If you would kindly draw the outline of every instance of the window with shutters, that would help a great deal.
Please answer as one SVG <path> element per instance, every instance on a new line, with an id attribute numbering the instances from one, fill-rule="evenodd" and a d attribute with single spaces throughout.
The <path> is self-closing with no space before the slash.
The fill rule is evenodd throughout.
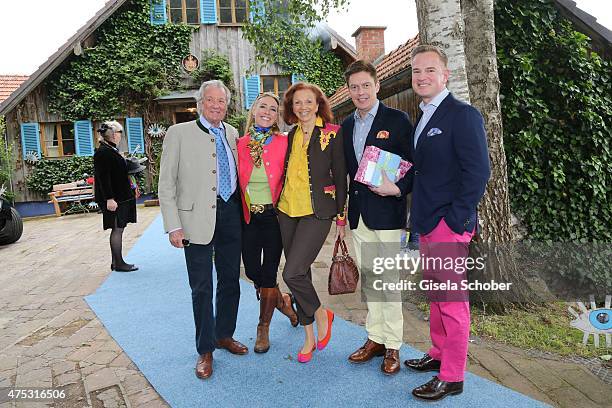
<path id="1" fill-rule="evenodd" d="M 128 153 L 128 148 L 127 135 L 125 119 L 116 118 L 116 121 L 121 124 L 124 129 L 121 140 L 117 148 L 120 152 L 124 153 Z M 100 142 L 99 138 L 100 134 L 95 130 L 99 129 L 102 123 L 101 121 L 93 121 L 94 143 L 94 147 L 96 150 L 99 146 Z"/>
<path id="2" fill-rule="evenodd" d="M 168 6 L 168 17 L 170 22 L 175 23 L 200 24 L 199 0 L 169 0 L 167 4 Z"/>
<path id="3" fill-rule="evenodd" d="M 271 92 L 277 95 L 282 102 L 284 94 L 291 85 L 291 76 L 267 76 L 261 75 L 261 92 Z"/>
<path id="4" fill-rule="evenodd" d="M 218 20 L 220 24 L 242 24 L 246 23 L 249 15 L 248 4 L 248 0 L 217 0 Z"/>
<path id="5" fill-rule="evenodd" d="M 71 122 L 63 122 L 61 123 L 47 123 L 41 125 L 43 141 L 43 153 L 45 157 L 65 157 L 74 155 L 76 151 L 75 145 L 74 128 L 74 124 Z"/>

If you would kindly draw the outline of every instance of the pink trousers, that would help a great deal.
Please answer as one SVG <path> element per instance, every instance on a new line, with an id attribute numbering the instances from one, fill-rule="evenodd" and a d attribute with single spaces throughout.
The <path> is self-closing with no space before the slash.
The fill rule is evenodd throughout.
<path id="1" fill-rule="evenodd" d="M 438 377 L 441 381 L 454 382 L 463 381 L 466 367 L 470 326 L 470 310 L 468 301 L 448 301 L 444 302 L 430 301 L 430 336 L 433 344 L 428 353 L 432 358 L 441 361 L 441 368 Z M 468 245 L 474 233 L 466 232 L 460 235 L 451 230 L 443 218 L 436 227 L 429 233 L 420 236 L 421 256 L 437 256 L 435 243 L 450 243 L 445 247 L 450 249 L 454 257 L 468 257 Z M 424 278 L 433 271 L 424 270 Z"/>

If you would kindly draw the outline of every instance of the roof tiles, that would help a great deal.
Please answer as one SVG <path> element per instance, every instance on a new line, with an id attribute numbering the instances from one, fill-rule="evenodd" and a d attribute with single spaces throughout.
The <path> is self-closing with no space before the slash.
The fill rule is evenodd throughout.
<path id="1" fill-rule="evenodd" d="M 386 79 L 391 77 L 401 71 L 407 69 L 410 65 L 410 56 L 412 49 L 419 44 L 419 39 L 417 35 L 383 57 L 376 66 L 378 80 L 381 82 Z M 337 90 L 335 94 L 331 96 L 329 100 L 332 107 L 334 107 L 342 103 L 350 98 L 347 86 L 345 84 Z"/>

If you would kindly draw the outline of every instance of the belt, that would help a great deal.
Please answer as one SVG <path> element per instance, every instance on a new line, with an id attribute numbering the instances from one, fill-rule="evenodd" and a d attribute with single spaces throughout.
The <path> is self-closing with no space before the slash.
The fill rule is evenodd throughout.
<path id="1" fill-rule="evenodd" d="M 256 214 L 262 213 L 265 211 L 274 209 L 274 205 L 272 204 L 251 204 L 250 207 L 250 212 Z"/>

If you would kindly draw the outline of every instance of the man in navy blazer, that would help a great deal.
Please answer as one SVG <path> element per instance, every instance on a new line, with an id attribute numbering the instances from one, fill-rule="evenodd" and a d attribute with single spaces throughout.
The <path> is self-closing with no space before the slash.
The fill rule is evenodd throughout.
<path id="1" fill-rule="evenodd" d="M 469 244 L 477 226 L 477 206 L 484 193 L 490 174 L 490 166 L 483 118 L 477 109 L 454 98 L 446 88 L 449 73 L 446 54 L 437 47 L 422 44 L 412 51 L 412 88 L 422 99 L 420 107 L 423 112 L 417 124 L 411 146 L 413 161 L 411 220 L 413 229 L 420 234 L 421 257 L 439 256 L 441 243 L 449 243 L 445 251 L 451 251 L 454 257 L 465 259 L 468 255 Z M 422 399 L 435 400 L 462 392 L 470 327 L 469 303 L 466 292 L 462 298 L 451 301 L 438 301 L 430 296 L 430 331 L 432 346 L 424 358 L 405 361 L 406 366 L 418 371 L 439 371 L 439 375 L 423 385 L 414 389 L 413 395 Z M 424 279 L 437 278 L 434 274 L 443 271 L 423 268 Z M 450 270 L 452 276 L 460 270 Z"/>
<path id="2" fill-rule="evenodd" d="M 374 146 L 409 160 L 413 127 L 406 113 L 388 107 L 378 100 L 376 95 L 380 87 L 374 66 L 364 61 L 356 61 L 347 68 L 345 77 L 352 100 L 357 110 L 343 122 L 345 160 L 350 179 L 349 192 L 348 217 L 355 249 L 357 263 L 362 273 L 362 285 L 365 281 L 362 265 L 362 245 L 367 244 L 364 249 L 382 246 L 399 251 L 402 230 L 406 227 L 407 207 L 406 195 L 409 189 L 409 177 L 404 177 L 396 182 L 385 177 L 382 185 L 374 189 L 354 180 L 365 146 Z M 399 293 L 376 294 L 376 299 L 367 298 L 368 312 L 366 323 L 368 338 L 364 345 L 350 355 L 349 361 L 353 363 L 364 363 L 376 356 L 385 356 L 381 365 L 382 372 L 388 375 L 395 374 L 400 370 L 399 349 L 402 343 L 403 331 L 403 322 L 401 298 Z M 385 271 L 384 279 L 389 282 L 398 282 L 397 271 Z"/>

